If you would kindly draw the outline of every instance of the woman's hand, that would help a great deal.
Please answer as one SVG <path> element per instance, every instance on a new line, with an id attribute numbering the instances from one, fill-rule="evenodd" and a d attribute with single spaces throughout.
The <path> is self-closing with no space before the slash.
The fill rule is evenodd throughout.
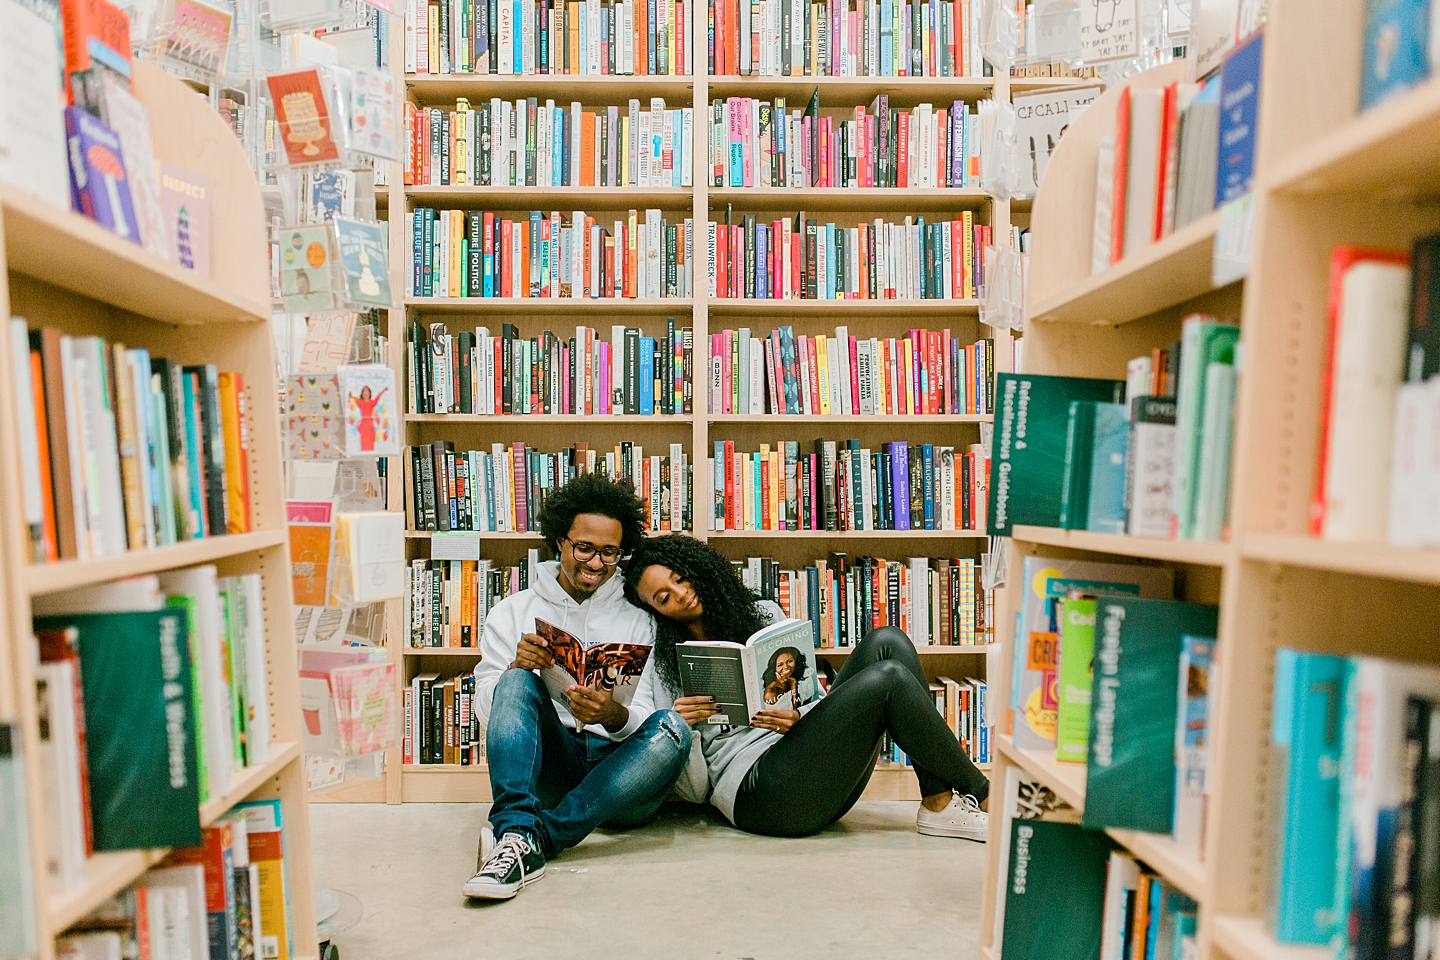
<path id="1" fill-rule="evenodd" d="M 718 707 L 710 696 L 693 696 L 677 699 L 674 703 L 673 708 L 690 726 L 694 727 L 702 723 L 719 712 Z"/>
<path id="2" fill-rule="evenodd" d="M 751 720 L 751 725 L 758 728 L 771 730 L 781 734 L 788 733 L 802 715 L 797 710 L 760 710 Z"/>

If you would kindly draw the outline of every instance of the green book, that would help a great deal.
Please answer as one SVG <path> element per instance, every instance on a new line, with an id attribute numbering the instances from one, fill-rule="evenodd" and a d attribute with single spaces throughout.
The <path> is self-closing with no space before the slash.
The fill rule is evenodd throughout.
<path id="1" fill-rule="evenodd" d="M 1006 884 L 1002 953 L 1006 960 L 1099 960 L 1101 948 L 1107 866 L 1113 844 L 1104 833 L 1068 823 L 1016 818 L 1012 823 L 1009 868 Z"/>
<path id="2" fill-rule="evenodd" d="M 1087 528 L 1092 455 L 1097 404 L 1092 401 L 1071 401 L 1068 411 L 1064 466 L 1062 477 L 1059 525 L 1062 529 L 1083 530 Z"/>
<path id="3" fill-rule="evenodd" d="M 203 842 L 199 815 L 200 785 L 193 703 L 189 619 L 182 608 L 165 610 L 71 614 L 35 618 L 36 631 L 74 627 L 78 634 L 94 846 L 99 851 L 165 847 L 192 847 Z"/>
<path id="4" fill-rule="evenodd" d="M 1090 718 L 1096 599 L 1070 599 L 1062 602 L 1060 617 L 1061 636 L 1058 687 L 1056 758 L 1061 761 L 1086 762 Z"/>
<path id="5" fill-rule="evenodd" d="M 1195 516 L 1203 435 L 1202 425 L 1206 406 L 1207 370 L 1212 363 L 1232 364 L 1240 333 L 1239 326 L 1222 323 L 1197 315 L 1185 321 L 1183 328 L 1176 414 L 1177 429 L 1175 454 L 1174 509 L 1177 539 L 1195 539 Z"/>
<path id="6" fill-rule="evenodd" d="M 997 377 L 997 411 L 991 463 L 988 532 L 995 536 L 1009 536 L 1015 523 L 1055 527 L 1059 525 L 1070 405 L 1072 401 L 1124 402 L 1124 381 L 1001 373 Z"/>
<path id="7" fill-rule="evenodd" d="M 1175 786 L 1175 733 L 1178 705 L 1179 662 L 1183 635 L 1216 636 L 1217 610 L 1215 606 L 1124 597 L 1103 597 L 1097 600 L 1094 661 L 1084 824 L 1095 829 L 1118 828 L 1169 834 L 1172 828 Z"/>

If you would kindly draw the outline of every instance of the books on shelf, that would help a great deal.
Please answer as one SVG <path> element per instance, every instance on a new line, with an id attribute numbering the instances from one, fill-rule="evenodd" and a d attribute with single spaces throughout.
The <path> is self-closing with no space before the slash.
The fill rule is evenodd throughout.
<path id="1" fill-rule="evenodd" d="M 842 531 L 887 530 L 984 531 L 987 465 L 984 449 L 979 443 L 959 452 L 953 446 L 903 441 L 885 442 L 880 450 L 862 449 L 860 439 L 839 442 L 816 438 L 812 452 L 801 452 L 800 441 L 780 441 L 748 453 L 737 449 L 734 441 L 715 440 L 714 457 L 708 461 L 714 493 L 710 530 L 819 530 Z"/>
<path id="2" fill-rule="evenodd" d="M 531 211 L 526 218 L 509 219 L 495 213 L 470 210 L 440 210 L 418 207 L 411 211 L 412 256 L 408 284 L 412 297 L 529 298 L 685 298 L 691 295 L 691 270 L 694 254 L 693 220 L 667 221 L 659 209 L 633 210 L 608 224 L 577 210 L 566 220 L 559 211 Z"/>
<path id="3" fill-rule="evenodd" d="M 890 108 L 888 94 L 878 94 L 867 110 L 863 105 L 835 114 L 820 115 L 818 88 L 805 110 L 790 109 L 784 97 L 768 101 L 744 96 L 714 100 L 708 111 L 711 187 L 967 188 L 979 185 L 978 115 L 961 99 L 938 108 L 927 102 L 907 110 Z"/>
<path id="4" fill-rule="evenodd" d="M 706 270 L 709 292 L 713 297 L 736 299 L 974 300 L 983 286 L 983 248 L 993 242 L 992 227 L 976 223 L 972 211 L 963 211 L 957 219 L 935 222 L 907 215 L 899 224 L 880 218 L 850 226 L 819 222 L 805 213 L 768 221 L 749 213 L 738 220 L 728 208 L 723 222 L 711 221 L 706 240 Z"/>
<path id="5" fill-rule="evenodd" d="M 547 329 L 541 337 L 522 338 L 515 324 L 502 323 L 494 336 L 487 326 L 451 334 L 444 323 L 411 324 L 407 338 L 409 407 L 412 412 L 496 415 L 556 414 L 581 416 L 690 414 L 693 407 L 693 328 L 678 328 L 670 317 L 663 335 L 649 336 L 641 328 L 612 325 L 608 341 L 594 328 L 577 326 L 573 337 L 560 338 Z"/>
<path id="6" fill-rule="evenodd" d="M 980 564 L 974 558 L 912 557 L 898 561 L 833 551 L 799 569 L 785 569 L 771 557 L 756 557 L 732 561 L 746 585 L 763 599 L 775 601 L 789 617 L 810 621 L 815 649 L 845 649 L 856 645 L 870 632 L 885 626 L 898 626 L 919 647 L 987 644 L 993 636 L 994 615 L 993 592 L 983 587 Z"/>
<path id="7" fill-rule="evenodd" d="M 689 51 L 693 0 L 568 0 L 564 2 L 518 0 L 488 4 L 445 0 L 424 4 L 407 4 L 405 12 L 405 72 L 423 74 L 570 75 L 629 75 L 682 76 L 692 73 Z"/>
<path id="8" fill-rule="evenodd" d="M 993 412 L 994 340 L 986 338 L 966 345 L 948 331 L 908 330 L 903 338 L 856 338 L 847 327 L 837 327 L 833 337 L 797 335 L 787 324 L 756 338 L 749 328 L 725 329 L 711 335 L 708 396 L 710 414 L 863 415 L 987 415 Z"/>
<path id="9" fill-rule="evenodd" d="M 33 608 L 41 661 L 39 703 L 52 721 L 41 760 L 48 790 L 54 793 L 47 860 L 60 887 L 73 888 L 83 881 L 84 859 L 91 851 L 191 845 L 199 841 L 199 805 L 229 791 L 232 771 L 266 762 L 270 755 L 269 710 L 259 574 L 216 578 L 214 567 L 201 567 L 37 597 Z"/>
<path id="10" fill-rule="evenodd" d="M 1196 949 L 1198 906 L 1189 896 L 1175 889 L 1158 874 L 1129 854 L 1117 851 L 1110 854 L 1105 886 L 1101 941 L 1098 946 L 1099 960 L 1122 960 L 1127 957 L 1146 957 L 1181 958 L 1193 956 Z"/>
<path id="11" fill-rule="evenodd" d="M 1220 77 L 1203 86 L 1176 82 L 1164 88 L 1123 87 L 1117 103 L 1116 133 L 1102 139 L 1095 208 L 1092 259 L 1092 273 L 1103 269 L 1165 237 L 1213 210 L 1218 202 L 1217 172 L 1223 154 L 1238 166 L 1239 143 L 1221 147 L 1221 99 L 1224 95 Z M 1254 126 L 1251 122 L 1248 134 L 1253 157 Z"/>
<path id="12" fill-rule="evenodd" d="M 640 99 L 629 99 L 627 107 L 611 106 L 588 110 L 578 101 L 558 105 L 554 99 L 531 98 L 511 102 L 496 98 L 475 103 L 459 97 L 453 112 L 405 103 L 405 119 L 410 148 L 404 183 L 425 186 L 529 186 L 682 188 L 692 186 L 693 107 L 667 109 L 664 98 L 651 98 L 643 110 Z"/>
<path id="13" fill-rule="evenodd" d="M 219 374 L 214 364 L 186 366 L 98 337 L 73 337 L 53 329 L 28 330 L 25 320 L 12 317 L 10 329 L 17 406 L 30 420 L 20 428 L 26 466 L 26 518 L 33 562 L 103 557 L 212 535 L 249 532 L 248 502 L 248 434 L 244 414 L 244 387 L 240 374 Z"/>
<path id="14" fill-rule="evenodd" d="M 497 441 L 489 450 L 457 451 L 449 440 L 406 448 L 405 483 L 407 527 L 412 530 L 490 532 L 539 532 L 539 516 L 546 497 L 578 474 L 596 472 L 632 483 L 645 509 L 644 523 L 650 531 L 691 530 L 691 463 L 681 443 L 670 444 L 667 455 L 646 455 L 643 446 L 626 441 L 605 452 L 583 442 L 554 453 L 545 453 L 517 440 L 509 449 Z"/>
<path id="15" fill-rule="evenodd" d="M 708 68 L 711 76 L 740 75 L 783 76 L 967 77 L 981 74 L 980 29 L 981 4 L 975 0 L 932 0 L 911 2 L 857 3 L 824 4 L 797 0 L 761 0 L 749 3 L 738 0 L 709 0 L 707 27 Z"/>
<path id="16" fill-rule="evenodd" d="M 479 766 L 485 764 L 485 731 L 475 706 L 475 677 L 469 673 L 442 680 L 436 672 L 416 675 L 404 691 L 403 762 L 407 764 L 447 764 L 463 766 Z"/>
<path id="17" fill-rule="evenodd" d="M 408 645 L 413 648 L 478 648 L 486 616 L 499 601 L 528 587 L 530 569 L 540 562 L 538 548 L 531 548 L 525 562 L 507 568 L 489 559 L 467 560 L 427 560 L 419 557 L 411 561 L 404 599 L 405 619 L 409 624 Z"/>

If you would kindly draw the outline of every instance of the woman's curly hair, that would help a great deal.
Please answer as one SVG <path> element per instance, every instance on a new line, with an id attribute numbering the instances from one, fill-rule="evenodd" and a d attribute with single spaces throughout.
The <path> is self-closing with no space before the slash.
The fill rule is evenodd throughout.
<path id="1" fill-rule="evenodd" d="M 645 570 L 656 565 L 668 568 L 694 588 L 703 607 L 703 622 L 710 639 L 743 642 L 764 625 L 756 604 L 758 597 L 743 582 L 729 560 L 709 546 L 683 533 L 644 539 L 625 564 L 625 594 L 630 603 L 645 609 L 649 609 L 638 593 L 638 583 Z M 659 677 L 674 697 L 682 693 L 676 645 L 693 638 L 685 627 L 656 613 L 657 629 L 653 652 Z"/>

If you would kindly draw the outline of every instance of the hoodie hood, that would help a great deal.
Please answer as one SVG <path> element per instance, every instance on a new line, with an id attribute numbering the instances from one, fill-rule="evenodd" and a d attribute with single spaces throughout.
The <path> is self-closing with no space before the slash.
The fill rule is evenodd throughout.
<path id="1" fill-rule="evenodd" d="M 600 587 L 582 603 L 576 601 L 559 582 L 560 567 L 558 561 L 546 561 L 535 566 L 530 586 L 539 596 L 554 606 L 566 612 L 567 617 L 572 613 L 579 614 L 583 623 L 593 613 L 611 613 L 619 605 L 630 606 L 623 596 L 623 579 L 618 570 L 602 583 Z M 597 641 L 581 632 L 587 646 Z M 568 630 L 567 622 L 555 624 Z"/>

